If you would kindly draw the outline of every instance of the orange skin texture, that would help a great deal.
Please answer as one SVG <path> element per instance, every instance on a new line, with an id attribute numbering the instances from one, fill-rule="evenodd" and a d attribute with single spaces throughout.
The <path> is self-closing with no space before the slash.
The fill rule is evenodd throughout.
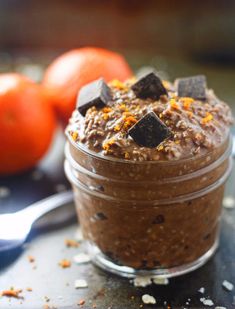
<path id="1" fill-rule="evenodd" d="M 0 74 L 0 175 L 11 174 L 24 171 L 32 167 L 43 157 L 51 143 L 56 126 L 55 116 L 51 106 L 47 101 L 42 88 L 23 76 L 13 73 L 7 74 Z"/>
<path id="2" fill-rule="evenodd" d="M 129 66 L 124 57 L 119 54 L 102 48 L 86 47 L 72 50 L 61 55 L 60 57 L 56 58 L 46 70 L 42 84 L 46 89 L 50 100 L 54 106 L 59 118 L 66 124 L 76 105 L 76 99 L 80 88 L 86 84 L 101 77 L 103 77 L 106 82 L 116 79 L 123 81 L 133 76 L 133 74 Z"/>

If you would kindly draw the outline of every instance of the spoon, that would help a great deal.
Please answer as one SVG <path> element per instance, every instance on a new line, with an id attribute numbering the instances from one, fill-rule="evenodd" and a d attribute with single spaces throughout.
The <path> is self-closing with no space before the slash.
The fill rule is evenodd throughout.
<path id="1" fill-rule="evenodd" d="M 72 191 L 66 191 L 51 196 L 33 204 L 21 210 L 14 213 L 8 214 L 4 214 L 0 215 L 0 252 L 1 252 L 19 247 L 24 243 L 28 236 L 32 227 L 33 223 L 42 216 L 54 209 L 55 209 L 73 201 L 73 195 Z"/>

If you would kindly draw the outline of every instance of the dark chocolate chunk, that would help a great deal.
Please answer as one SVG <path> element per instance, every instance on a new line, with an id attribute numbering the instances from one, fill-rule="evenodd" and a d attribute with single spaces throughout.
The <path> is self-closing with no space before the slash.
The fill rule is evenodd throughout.
<path id="1" fill-rule="evenodd" d="M 164 223 L 165 220 L 163 215 L 159 215 L 155 217 L 155 218 L 152 222 L 152 224 L 160 224 Z"/>
<path id="2" fill-rule="evenodd" d="M 197 75 L 199 76 L 194 76 L 185 78 L 181 78 L 176 80 L 176 83 L 178 91 L 178 96 L 183 97 L 190 97 L 195 99 L 199 99 L 203 100 L 206 99 L 206 87 L 207 89 L 206 77 L 203 75 Z"/>
<path id="3" fill-rule="evenodd" d="M 160 79 L 157 75 L 152 72 L 147 74 L 141 78 L 134 84 L 133 84 L 131 88 L 134 92 L 136 96 L 143 99 L 150 98 L 158 100 L 159 99 L 161 95 L 167 95 L 167 91 L 164 87 Z"/>
<path id="4" fill-rule="evenodd" d="M 103 79 L 99 79 L 82 87 L 79 93 L 77 101 L 77 108 L 80 113 L 84 116 L 85 116 L 86 112 L 90 107 L 94 106 L 99 107 L 103 107 L 107 105 L 107 104 L 112 98 L 110 89 Z"/>
<path id="5" fill-rule="evenodd" d="M 153 148 L 157 146 L 167 138 L 171 136 L 172 134 L 168 127 L 160 120 L 154 112 L 150 112 L 144 116 L 133 126 L 129 129 L 128 133 L 138 145 L 150 148 Z"/>

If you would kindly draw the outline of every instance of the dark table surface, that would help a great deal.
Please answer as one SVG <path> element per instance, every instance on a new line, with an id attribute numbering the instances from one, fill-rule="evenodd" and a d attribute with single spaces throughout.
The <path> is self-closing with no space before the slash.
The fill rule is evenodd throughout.
<path id="1" fill-rule="evenodd" d="M 72 264 L 70 268 L 62 269 L 58 264 L 60 260 L 64 258 L 72 260 L 73 256 L 79 252 L 84 252 L 83 244 L 78 248 L 65 248 L 64 239 L 74 239 L 78 227 L 73 205 L 67 205 L 62 209 L 51 213 L 37 223 L 24 248 L 0 256 L 0 291 L 13 287 L 23 289 L 24 300 L 4 297 L 0 297 L 0 308 L 42 308 L 46 304 L 59 308 L 77 308 L 79 300 L 85 300 L 84 309 L 94 306 L 101 309 L 109 309 L 142 308 L 141 296 L 146 293 L 155 296 L 157 305 L 143 305 L 143 308 L 207 308 L 200 301 L 200 297 L 209 297 L 215 304 L 212 308 L 219 306 L 230 308 L 235 308 L 234 303 L 235 290 L 228 292 L 221 286 L 224 279 L 235 284 L 235 209 L 229 209 L 223 208 L 222 224 L 219 249 L 214 256 L 206 265 L 192 273 L 172 279 L 167 286 L 154 285 L 144 288 L 134 287 L 130 280 L 108 274 L 98 269 L 90 263 L 81 265 Z M 64 140 L 60 131 L 58 132 L 51 150 L 37 168 L 19 176 L 0 178 L 0 188 L 5 196 L 0 197 L 0 213 L 15 211 L 43 198 L 59 191 L 68 189 L 69 185 L 65 178 L 63 170 L 63 150 Z M 223 84 L 225 89 L 221 92 L 231 104 L 235 96 L 235 90 L 227 92 L 227 85 L 235 75 L 233 70 L 221 68 L 207 68 L 214 85 L 219 84 L 219 79 Z M 197 73 L 199 69 L 203 71 L 199 66 L 189 66 L 176 63 L 174 69 L 180 75 L 191 73 Z M 226 189 L 225 196 L 235 198 L 234 186 L 235 176 L 235 169 L 234 167 Z M 88 289 L 74 289 L 74 280 L 83 278 L 88 282 Z M 35 263 L 30 263 L 28 259 L 29 254 L 35 258 Z M 206 288 L 203 296 L 197 291 L 202 287 Z M 32 292 L 27 291 L 28 286 L 32 288 Z M 46 297 L 50 299 L 47 303 Z"/>

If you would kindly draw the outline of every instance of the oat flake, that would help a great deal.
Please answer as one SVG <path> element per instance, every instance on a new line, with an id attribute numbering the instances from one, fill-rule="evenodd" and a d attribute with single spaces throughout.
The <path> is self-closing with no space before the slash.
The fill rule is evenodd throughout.
<path id="1" fill-rule="evenodd" d="M 159 285 L 168 285 L 169 283 L 169 279 L 167 278 L 161 277 L 157 277 L 152 279 L 154 284 Z"/>
<path id="2" fill-rule="evenodd" d="M 214 304 L 212 300 L 204 298 L 200 298 L 200 301 L 206 306 L 213 306 Z"/>
<path id="3" fill-rule="evenodd" d="M 88 286 L 87 282 L 85 281 L 87 280 L 81 279 L 77 279 L 76 281 L 75 279 L 74 286 L 76 289 L 83 288 L 87 288 Z"/>
<path id="4" fill-rule="evenodd" d="M 202 287 L 197 291 L 203 294 L 205 293 L 205 289 L 206 288 Z"/>
<path id="5" fill-rule="evenodd" d="M 148 286 L 152 284 L 151 277 L 147 276 L 139 276 L 138 278 L 138 276 L 133 280 L 134 286 L 139 287 L 144 287 Z"/>
<path id="6" fill-rule="evenodd" d="M 222 285 L 226 290 L 231 291 L 234 289 L 234 285 L 228 281 L 226 280 L 224 280 L 222 284 Z"/>
<path id="7" fill-rule="evenodd" d="M 88 255 L 84 253 L 80 253 L 76 255 L 73 257 L 74 262 L 77 264 L 82 264 L 90 262 L 91 260 L 89 256 L 90 255 Z"/>
<path id="8" fill-rule="evenodd" d="M 144 294 L 142 297 L 142 299 L 143 303 L 148 304 L 156 304 L 156 299 L 152 296 L 148 294 Z"/>

